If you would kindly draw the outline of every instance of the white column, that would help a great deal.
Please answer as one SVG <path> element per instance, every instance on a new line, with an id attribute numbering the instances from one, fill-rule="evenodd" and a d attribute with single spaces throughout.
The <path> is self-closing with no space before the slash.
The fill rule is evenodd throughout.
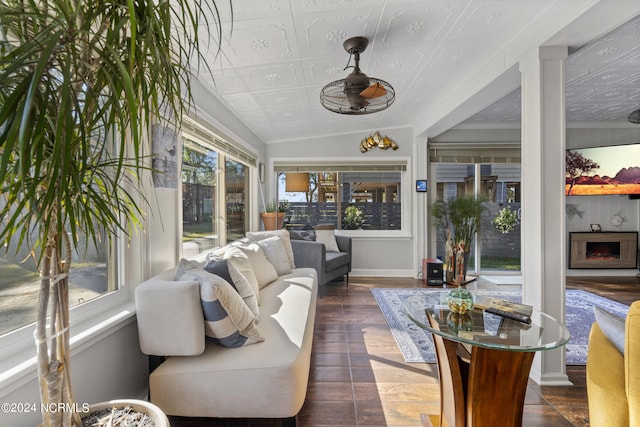
<path id="1" fill-rule="evenodd" d="M 566 244 L 564 186 L 565 176 L 565 102 L 564 61 L 567 56 L 567 47 L 541 47 L 519 61 L 522 79 L 522 246 L 523 298 L 525 302 L 563 322 L 565 318 L 565 286 Z M 534 360 L 530 377 L 539 384 L 550 385 L 571 385 L 566 374 L 565 357 L 565 347 L 539 352 Z"/>

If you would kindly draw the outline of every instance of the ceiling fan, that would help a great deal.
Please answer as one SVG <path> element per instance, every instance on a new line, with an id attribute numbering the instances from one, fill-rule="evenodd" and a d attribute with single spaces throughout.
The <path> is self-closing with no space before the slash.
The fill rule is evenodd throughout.
<path id="1" fill-rule="evenodd" d="M 320 97 L 321 104 L 328 110 L 341 114 L 368 114 L 384 110 L 394 102 L 395 96 L 395 90 L 390 84 L 383 80 L 369 77 L 360 70 L 359 65 L 360 55 L 368 45 L 368 39 L 364 37 L 353 37 L 344 41 L 343 47 L 354 59 L 354 71 L 345 78 L 329 83 L 321 90 Z"/>

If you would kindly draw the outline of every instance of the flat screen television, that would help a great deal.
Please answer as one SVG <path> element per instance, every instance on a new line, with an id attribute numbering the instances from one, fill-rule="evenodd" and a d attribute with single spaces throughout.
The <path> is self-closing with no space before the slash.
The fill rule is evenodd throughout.
<path id="1" fill-rule="evenodd" d="M 588 148 L 570 149 L 566 151 L 566 187 L 565 194 L 573 196 L 582 195 L 640 195 L 640 143 L 634 144 L 607 146 Z"/>

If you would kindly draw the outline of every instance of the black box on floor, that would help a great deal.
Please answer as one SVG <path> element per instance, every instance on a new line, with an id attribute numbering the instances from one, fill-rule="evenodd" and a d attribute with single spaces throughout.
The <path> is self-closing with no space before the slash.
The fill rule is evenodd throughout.
<path id="1" fill-rule="evenodd" d="M 427 258 L 423 259 L 422 274 L 422 279 L 424 284 L 428 286 L 443 286 L 443 264 L 441 260 L 431 258 Z"/>

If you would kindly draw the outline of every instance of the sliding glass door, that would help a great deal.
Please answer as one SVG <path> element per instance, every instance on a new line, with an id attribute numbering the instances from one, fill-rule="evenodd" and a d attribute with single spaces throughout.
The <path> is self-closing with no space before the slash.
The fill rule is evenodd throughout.
<path id="1" fill-rule="evenodd" d="M 472 246 L 468 269 L 469 274 L 491 272 L 520 271 L 520 163 L 481 164 L 477 163 L 431 163 L 435 169 L 436 183 L 435 187 L 437 200 L 445 200 L 465 195 L 479 195 L 486 199 L 486 212 L 482 220 L 480 230 Z M 445 243 L 440 233 L 435 233 L 437 257 L 443 256 Z M 502 227 L 502 232 L 495 224 L 512 224 L 514 227 Z"/>

